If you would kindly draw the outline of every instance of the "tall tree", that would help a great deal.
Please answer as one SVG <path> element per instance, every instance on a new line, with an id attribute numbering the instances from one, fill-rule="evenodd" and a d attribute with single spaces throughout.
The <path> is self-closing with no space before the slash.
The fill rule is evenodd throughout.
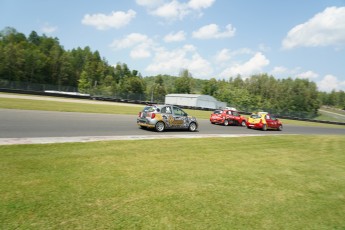
<path id="1" fill-rule="evenodd" d="M 187 69 L 185 69 L 181 71 L 179 77 L 176 79 L 174 85 L 176 94 L 177 93 L 184 93 L 189 94 L 192 92 L 193 80 L 192 76 Z"/>

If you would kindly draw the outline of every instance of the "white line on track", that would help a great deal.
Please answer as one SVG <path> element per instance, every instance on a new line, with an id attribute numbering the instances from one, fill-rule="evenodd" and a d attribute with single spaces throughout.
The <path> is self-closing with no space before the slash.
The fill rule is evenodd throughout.
<path id="1" fill-rule="evenodd" d="M 108 141 L 115 140 L 143 140 L 164 139 L 183 138 L 187 139 L 198 138 L 213 138 L 226 137 L 230 138 L 237 137 L 263 136 L 267 136 L 264 134 L 202 134 L 202 135 L 199 134 L 195 135 L 141 135 L 119 136 L 90 136 L 68 137 L 47 137 L 25 138 L 0 138 L 0 145 L 8 145 L 31 144 L 43 144 L 60 143 L 83 142 Z M 273 135 L 272 133 L 268 135 Z"/>

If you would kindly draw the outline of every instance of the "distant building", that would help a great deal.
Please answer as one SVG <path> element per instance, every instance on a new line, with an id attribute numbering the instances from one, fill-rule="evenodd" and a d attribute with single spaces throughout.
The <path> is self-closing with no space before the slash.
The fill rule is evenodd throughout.
<path id="1" fill-rule="evenodd" d="M 213 97 L 208 95 L 192 94 L 169 94 L 165 96 L 165 104 L 171 104 L 183 106 L 198 107 L 212 109 L 216 109 L 225 108 L 227 103 L 218 101 Z"/>

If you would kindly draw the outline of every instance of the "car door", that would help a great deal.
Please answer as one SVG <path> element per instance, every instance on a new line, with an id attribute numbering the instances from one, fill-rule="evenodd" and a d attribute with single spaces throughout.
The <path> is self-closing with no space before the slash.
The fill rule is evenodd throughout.
<path id="1" fill-rule="evenodd" d="M 162 117 L 168 129 L 169 128 L 173 125 L 174 118 L 173 117 L 172 111 L 172 107 L 170 106 L 166 106 L 161 109 Z"/>
<path id="2" fill-rule="evenodd" d="M 234 120 L 235 120 L 239 123 L 241 123 L 241 118 L 240 114 L 236 111 L 232 111 L 232 116 L 233 114 Z"/>
<path id="3" fill-rule="evenodd" d="M 234 117 L 231 110 L 228 110 L 226 114 L 227 114 L 227 119 L 232 120 L 234 120 Z"/>
<path id="4" fill-rule="evenodd" d="M 269 114 L 268 113 L 265 117 L 267 125 L 267 127 L 272 128 L 276 128 L 278 127 L 278 123 L 277 119 L 273 116 Z"/>
<path id="5" fill-rule="evenodd" d="M 183 110 L 178 107 L 173 106 L 173 116 L 172 127 L 177 128 L 182 128 L 186 126 L 186 118 L 187 120 L 186 114 Z"/>

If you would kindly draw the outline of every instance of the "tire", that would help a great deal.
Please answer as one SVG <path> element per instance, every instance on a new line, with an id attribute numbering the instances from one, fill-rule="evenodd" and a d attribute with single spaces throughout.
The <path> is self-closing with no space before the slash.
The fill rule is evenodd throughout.
<path id="1" fill-rule="evenodd" d="M 245 127 L 246 126 L 246 122 L 244 121 L 242 121 L 241 124 L 241 126 Z"/>
<path id="2" fill-rule="evenodd" d="M 278 128 L 278 131 L 282 131 L 283 130 L 283 126 L 281 124 Z"/>
<path id="3" fill-rule="evenodd" d="M 195 132 L 197 130 L 197 126 L 195 122 L 191 122 L 193 123 L 190 123 L 188 129 L 190 130 L 188 131 Z"/>
<path id="4" fill-rule="evenodd" d="M 224 126 L 228 126 L 229 125 L 229 121 L 227 119 L 223 121 L 225 122 L 223 124 Z"/>
<path id="5" fill-rule="evenodd" d="M 165 126 L 164 122 L 160 121 L 158 122 L 157 122 L 155 126 L 155 130 L 158 132 L 163 132 L 165 130 Z"/>
<path id="6" fill-rule="evenodd" d="M 267 129 L 267 125 L 265 123 L 262 128 L 263 131 L 266 131 Z"/>

